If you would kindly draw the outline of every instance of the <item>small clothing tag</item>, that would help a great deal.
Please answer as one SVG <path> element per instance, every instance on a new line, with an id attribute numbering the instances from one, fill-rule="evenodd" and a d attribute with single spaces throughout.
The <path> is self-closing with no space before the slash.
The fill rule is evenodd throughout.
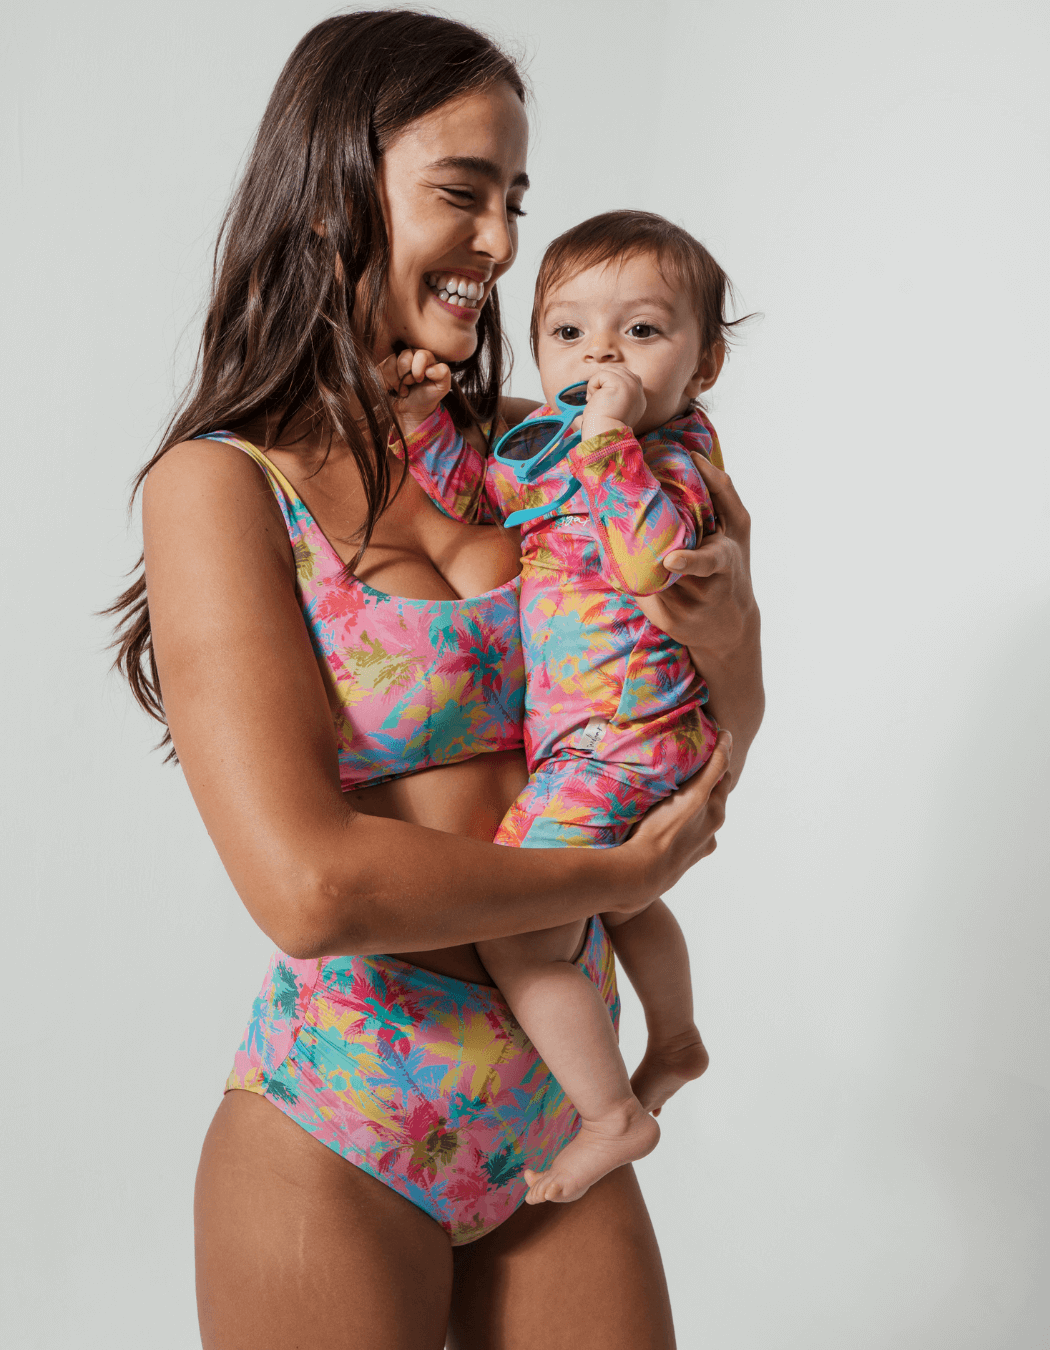
<path id="1" fill-rule="evenodd" d="M 593 716 L 579 734 L 579 746 L 588 753 L 593 753 L 603 736 L 607 726 L 606 720 Z"/>

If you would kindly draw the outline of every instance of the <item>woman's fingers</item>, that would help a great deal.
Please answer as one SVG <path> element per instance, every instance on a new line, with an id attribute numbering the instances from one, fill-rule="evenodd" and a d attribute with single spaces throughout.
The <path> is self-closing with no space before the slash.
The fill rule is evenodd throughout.
<path id="1" fill-rule="evenodd" d="M 697 550 L 678 549 L 668 554 L 661 560 L 668 570 L 688 576 L 707 577 L 728 569 L 732 564 L 735 545 L 721 532 L 705 536 Z"/>
<path id="2" fill-rule="evenodd" d="M 669 826 L 675 833 L 696 824 L 716 797 L 718 786 L 730 767 L 732 746 L 732 737 L 728 730 L 722 729 L 718 734 L 712 754 L 699 772 L 685 782 L 678 790 L 650 809 L 636 827 L 636 833 L 647 834 L 654 830 L 661 831 Z M 700 822 L 710 835 L 720 826 L 724 817 L 724 802 L 718 822 L 708 830 L 706 822 Z"/>
<path id="3" fill-rule="evenodd" d="M 716 848 L 715 836 L 725 820 L 725 804 L 731 782 L 729 774 L 733 737 L 723 729 L 718 735 L 712 755 L 700 771 L 669 797 L 653 806 L 637 824 L 626 847 L 642 849 L 644 884 L 653 883 L 652 893 L 643 894 L 643 903 L 627 905 L 621 912 L 632 913 L 645 906 L 654 894 L 676 883 L 684 873 L 699 860 L 710 855 Z"/>
<path id="4" fill-rule="evenodd" d="M 692 458 L 710 493 L 719 522 L 732 537 L 746 536 L 750 530 L 750 517 L 737 492 L 728 473 L 718 468 L 702 455 L 694 452 Z"/>
<path id="5" fill-rule="evenodd" d="M 699 773 L 690 778 L 682 789 L 683 796 L 692 799 L 693 810 L 698 810 L 708 802 L 720 782 L 730 767 L 732 750 L 732 734 L 724 729 L 719 731 L 714 749 L 710 757 Z"/>

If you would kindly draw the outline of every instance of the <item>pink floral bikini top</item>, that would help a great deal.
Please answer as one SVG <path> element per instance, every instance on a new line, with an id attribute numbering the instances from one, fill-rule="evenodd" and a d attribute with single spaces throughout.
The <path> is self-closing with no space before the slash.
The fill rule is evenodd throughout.
<path id="1" fill-rule="evenodd" d="M 457 762 L 484 753 L 521 747 L 525 680 L 519 621 L 519 577 L 483 595 L 454 600 L 422 600 L 386 595 L 352 576 L 286 478 L 257 448 L 225 431 L 200 438 L 225 442 L 247 453 L 263 470 L 283 514 L 293 550 L 298 597 L 333 709 L 337 734 L 341 784 L 344 790 L 379 783 L 431 766 Z"/>

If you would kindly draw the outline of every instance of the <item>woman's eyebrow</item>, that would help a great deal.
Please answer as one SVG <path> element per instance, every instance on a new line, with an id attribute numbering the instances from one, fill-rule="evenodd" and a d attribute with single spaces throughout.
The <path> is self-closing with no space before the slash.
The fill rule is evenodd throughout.
<path id="1" fill-rule="evenodd" d="M 478 174 L 500 185 L 503 180 L 503 172 L 496 162 L 480 156 L 447 156 L 432 163 L 429 168 L 433 170 L 458 169 Z M 530 181 L 526 172 L 522 171 L 511 181 L 511 187 L 521 187 L 527 190 L 530 186 Z"/>

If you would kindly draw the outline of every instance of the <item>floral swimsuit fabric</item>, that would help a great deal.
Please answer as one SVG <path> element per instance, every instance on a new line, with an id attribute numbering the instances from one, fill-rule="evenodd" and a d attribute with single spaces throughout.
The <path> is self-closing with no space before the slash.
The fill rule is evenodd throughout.
<path id="1" fill-rule="evenodd" d="M 442 1225 L 454 1245 L 474 1241 L 510 1216 L 525 1198 L 524 1168 L 545 1169 L 578 1129 L 580 1119 L 495 988 L 441 975 L 388 956 L 352 956 L 302 961 L 277 951 L 272 960 L 225 1088 L 259 1093 L 329 1147 L 412 1202 Z M 248 454 L 262 470 L 279 504 L 292 545 L 298 598 L 328 694 L 337 736 L 340 778 L 344 790 L 481 754 L 521 747 L 525 680 L 519 621 L 519 577 L 487 594 L 451 601 L 425 601 L 389 596 L 347 575 L 346 567 L 287 480 L 258 448 L 223 431 L 201 438 L 225 442 Z M 619 1009 L 611 947 L 600 919 L 594 918 L 576 963 L 600 990 L 615 1023 Z"/>
<path id="2" fill-rule="evenodd" d="M 709 493 L 689 454 L 696 451 L 722 467 L 717 438 L 706 416 L 696 408 L 638 439 L 629 430 L 608 432 L 582 442 L 533 484 L 520 485 L 511 467 L 484 455 L 460 434 L 442 406 L 405 441 L 410 471 L 434 502 L 456 520 L 500 524 L 513 511 L 559 501 L 574 476 L 582 486 L 573 498 L 522 525 L 521 622 L 526 678 L 524 738 L 531 779 L 499 828 L 495 842 L 523 847 L 613 846 L 621 842 L 639 816 L 697 771 L 713 751 L 718 728 L 702 710 L 709 694 L 687 651 L 646 619 L 634 597 L 655 594 L 678 579 L 659 560 L 674 548 L 690 548 L 716 525 Z"/>

